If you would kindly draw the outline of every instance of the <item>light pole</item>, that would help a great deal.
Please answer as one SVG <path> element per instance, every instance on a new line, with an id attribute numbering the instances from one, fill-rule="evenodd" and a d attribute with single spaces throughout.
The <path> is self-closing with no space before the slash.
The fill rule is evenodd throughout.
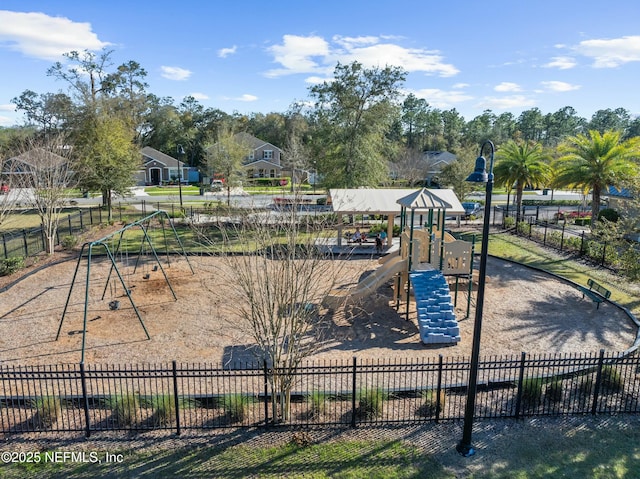
<path id="1" fill-rule="evenodd" d="M 182 187 L 181 189 L 182 183 L 182 166 L 180 158 L 185 156 L 185 152 L 182 145 L 178 143 L 177 147 L 178 165 L 179 192 L 179 196 L 180 206 L 181 211 L 183 210 L 183 206 Z"/>
<path id="2" fill-rule="evenodd" d="M 480 183 L 486 183 L 486 190 L 483 231 L 478 282 L 478 287 L 470 368 L 467 392 L 467 399 L 464 416 L 463 435 L 461 440 L 455 448 L 462 456 L 469 457 L 476 453 L 471 444 L 472 432 L 474 418 L 480 346 L 483 312 L 484 296 L 486 280 L 486 268 L 488 253 L 489 231 L 492 193 L 494 177 L 493 172 L 495 147 L 491 141 L 485 141 L 480 148 L 480 155 L 476 160 L 474 172 L 465 181 Z M 486 160 L 482 153 L 487 144 L 490 148 L 490 165 L 488 174 L 486 168 Z"/>

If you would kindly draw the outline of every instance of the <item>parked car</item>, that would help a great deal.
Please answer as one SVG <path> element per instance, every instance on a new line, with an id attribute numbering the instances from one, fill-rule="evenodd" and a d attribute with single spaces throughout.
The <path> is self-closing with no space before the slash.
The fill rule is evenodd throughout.
<path id="1" fill-rule="evenodd" d="M 224 187 L 224 183 L 223 181 L 218 179 L 214 179 L 211 183 L 211 190 L 214 191 L 222 191 L 223 187 Z"/>
<path id="2" fill-rule="evenodd" d="M 464 212 L 463 218 L 468 219 L 471 215 L 478 217 L 482 215 L 483 208 L 481 204 L 476 202 L 463 202 L 462 205 L 464 209 L 465 213 Z"/>

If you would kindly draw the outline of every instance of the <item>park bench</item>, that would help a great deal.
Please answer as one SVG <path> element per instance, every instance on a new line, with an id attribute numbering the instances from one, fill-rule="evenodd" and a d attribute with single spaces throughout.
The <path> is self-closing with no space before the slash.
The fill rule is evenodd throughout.
<path id="1" fill-rule="evenodd" d="M 589 278 L 587 282 L 588 288 L 581 286 L 577 286 L 582 293 L 583 298 L 586 296 L 590 298 L 593 301 L 597 303 L 597 309 L 599 309 L 600 303 L 610 298 L 612 292 L 593 280 Z"/>

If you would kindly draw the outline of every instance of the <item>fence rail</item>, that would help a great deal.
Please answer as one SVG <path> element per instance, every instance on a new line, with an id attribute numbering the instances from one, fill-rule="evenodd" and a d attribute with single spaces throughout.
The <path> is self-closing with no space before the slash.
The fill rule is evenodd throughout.
<path id="1" fill-rule="evenodd" d="M 106 365 L 7 366 L 0 368 L 0 431 L 5 434 L 31 432 L 82 432 L 87 436 L 96 431 L 162 429 L 175 431 L 246 427 L 301 426 L 339 426 L 352 427 L 362 424 L 404 424 L 463 419 L 469 370 L 468 359 L 440 357 L 422 361 L 344 361 L 308 362 L 291 372 L 257 363 L 223 367 L 219 365 L 203 364 Z M 602 352 L 591 354 L 484 357 L 480 362 L 475 418 L 518 418 L 528 416 L 640 413 L 640 358 L 635 355 L 625 356 Z M 291 387 L 287 395 L 278 385 L 283 378 L 290 379 Z"/>

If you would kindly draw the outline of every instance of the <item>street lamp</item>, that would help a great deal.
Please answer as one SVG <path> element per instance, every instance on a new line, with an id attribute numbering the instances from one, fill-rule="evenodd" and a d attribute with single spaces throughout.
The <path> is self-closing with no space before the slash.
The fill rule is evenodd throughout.
<path id="1" fill-rule="evenodd" d="M 465 181 L 480 183 L 486 183 L 483 232 L 479 270 L 477 299 L 475 315 L 469 381 L 467 391 L 467 399 L 464 416 L 463 435 L 461 440 L 456 447 L 457 452 L 466 457 L 472 456 L 476 452 L 471 443 L 475 406 L 481 334 L 485 286 L 486 282 L 486 268 L 488 253 L 488 249 L 491 203 L 494 178 L 493 172 L 495 147 L 491 141 L 485 141 L 480 148 L 480 155 L 476 160 L 474 172 Z M 490 161 L 489 174 L 486 169 L 486 160 L 482 153 L 487 144 L 490 148 Z"/>
<path id="2" fill-rule="evenodd" d="M 180 209 L 183 210 L 183 205 L 182 190 L 181 185 L 182 187 L 182 166 L 180 158 L 185 156 L 185 152 L 183 147 L 181 144 L 177 144 L 178 167 L 179 192 Z"/>

